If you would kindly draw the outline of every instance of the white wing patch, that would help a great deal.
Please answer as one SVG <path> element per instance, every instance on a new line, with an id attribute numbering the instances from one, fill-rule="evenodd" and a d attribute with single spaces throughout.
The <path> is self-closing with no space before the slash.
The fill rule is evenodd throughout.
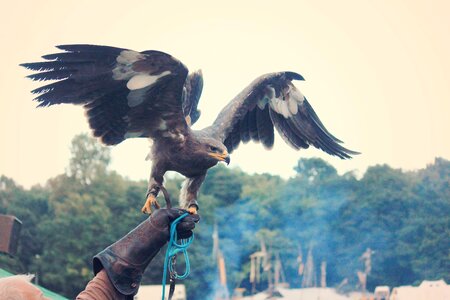
<path id="1" fill-rule="evenodd" d="M 130 50 L 125 50 L 120 53 L 120 54 L 116 59 L 116 61 L 120 64 L 126 65 L 130 65 L 135 62 L 144 58 L 146 56 L 136 51 Z"/>
<path id="2" fill-rule="evenodd" d="M 116 58 L 117 64 L 113 71 L 113 79 L 118 80 L 126 80 L 137 74 L 136 72 L 132 70 L 131 65 L 137 61 L 145 58 L 145 55 L 135 51 L 129 50 L 125 50 L 120 53 L 120 55 Z"/>
<path id="3" fill-rule="evenodd" d="M 301 92 L 292 85 L 289 85 L 288 89 L 282 92 L 279 98 L 275 97 L 275 93 L 269 93 L 273 96 L 270 99 L 269 104 L 272 109 L 279 114 L 283 115 L 284 118 L 289 118 L 298 113 L 298 106 L 302 104 L 305 98 Z M 264 99 L 270 95 L 266 95 L 262 100 L 259 100 L 263 103 L 258 102 L 258 105 L 261 109 L 260 105 L 264 104 L 263 107 L 265 106 Z"/>
<path id="4" fill-rule="evenodd" d="M 293 115 L 297 114 L 298 110 L 298 106 L 297 101 L 296 101 L 291 98 L 289 98 L 288 101 L 288 107 L 291 114 Z"/>
<path id="5" fill-rule="evenodd" d="M 158 75 L 140 74 L 135 75 L 130 79 L 129 79 L 127 83 L 127 87 L 128 89 L 133 91 L 134 90 L 141 89 L 147 87 L 148 87 L 154 84 L 161 78 L 170 74 L 171 74 L 171 72 L 167 70 Z"/>
<path id="6" fill-rule="evenodd" d="M 303 94 L 296 88 L 292 85 L 289 90 L 288 92 L 288 96 L 296 101 L 300 104 L 302 104 L 304 102 L 305 98 Z"/>
<path id="7" fill-rule="evenodd" d="M 145 55 L 135 51 L 127 50 L 123 50 L 116 59 L 117 63 L 115 68 L 113 70 L 113 79 L 118 80 L 127 80 L 127 88 L 131 91 L 127 96 L 127 103 L 129 107 L 135 107 L 141 104 L 145 99 L 145 95 L 149 88 L 161 78 L 172 73 L 167 70 L 157 75 L 152 75 L 134 71 L 132 67 L 133 63 L 139 60 L 145 59 Z"/>
<path id="8" fill-rule="evenodd" d="M 114 80 L 128 80 L 127 84 L 127 88 L 131 91 L 137 90 L 152 86 L 154 84 L 161 78 L 172 73 L 167 70 L 158 75 L 154 75 L 133 71 L 132 65 L 137 61 L 145 59 L 145 55 L 135 51 L 129 50 L 123 50 L 120 54 L 116 59 L 117 64 L 116 65 L 112 72 Z M 131 101 L 129 97 L 129 104 L 131 107 L 139 104 L 143 101 L 137 99 L 138 95 L 131 95 Z"/>
<path id="9" fill-rule="evenodd" d="M 130 138 L 140 137 L 143 133 L 142 131 L 137 131 L 139 132 L 126 132 L 126 134 L 124 136 L 125 139 Z"/>

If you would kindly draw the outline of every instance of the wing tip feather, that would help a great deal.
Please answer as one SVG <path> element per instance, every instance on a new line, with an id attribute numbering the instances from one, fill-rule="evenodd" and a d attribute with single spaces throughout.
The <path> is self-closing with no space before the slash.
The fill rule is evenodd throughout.
<path id="1" fill-rule="evenodd" d="M 299 80 L 303 81 L 305 80 L 303 76 L 298 73 L 290 71 L 285 71 L 287 72 L 284 72 L 289 80 Z"/>

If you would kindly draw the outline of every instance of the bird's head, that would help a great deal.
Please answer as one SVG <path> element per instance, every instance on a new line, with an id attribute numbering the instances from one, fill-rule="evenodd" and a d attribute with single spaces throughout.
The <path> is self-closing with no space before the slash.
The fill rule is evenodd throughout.
<path id="1" fill-rule="evenodd" d="M 201 150 L 204 155 L 205 153 L 209 161 L 214 161 L 215 163 L 219 162 L 223 162 L 227 163 L 227 166 L 230 162 L 230 157 L 226 147 L 223 143 L 216 139 L 210 138 L 204 138 L 202 139 L 201 140 L 201 145 L 202 149 Z"/>
<path id="2" fill-rule="evenodd" d="M 212 139 L 205 144 L 208 155 L 219 162 L 222 161 L 228 164 L 230 163 L 230 157 L 226 147 L 220 141 L 214 140 L 213 140 Z"/>

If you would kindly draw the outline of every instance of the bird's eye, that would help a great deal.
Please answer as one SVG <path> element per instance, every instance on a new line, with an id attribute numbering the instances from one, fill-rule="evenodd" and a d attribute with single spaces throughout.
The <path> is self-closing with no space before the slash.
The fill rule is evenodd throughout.
<path id="1" fill-rule="evenodd" d="M 218 150 L 219 149 L 213 146 L 210 146 L 210 150 L 213 152 L 217 152 Z"/>

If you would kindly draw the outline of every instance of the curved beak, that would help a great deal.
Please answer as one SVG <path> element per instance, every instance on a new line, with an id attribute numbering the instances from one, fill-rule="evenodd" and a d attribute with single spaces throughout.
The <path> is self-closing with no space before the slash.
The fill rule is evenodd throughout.
<path id="1" fill-rule="evenodd" d="M 224 151 L 224 152 L 220 154 L 218 153 L 209 154 L 218 160 L 227 163 L 228 166 L 230 162 L 230 157 L 228 152 L 226 151 Z"/>
<path id="2" fill-rule="evenodd" d="M 224 153 L 218 155 L 220 161 L 224 161 L 228 166 L 229 164 L 231 160 L 230 161 L 230 156 L 228 152 L 226 151 L 222 152 Z"/>

